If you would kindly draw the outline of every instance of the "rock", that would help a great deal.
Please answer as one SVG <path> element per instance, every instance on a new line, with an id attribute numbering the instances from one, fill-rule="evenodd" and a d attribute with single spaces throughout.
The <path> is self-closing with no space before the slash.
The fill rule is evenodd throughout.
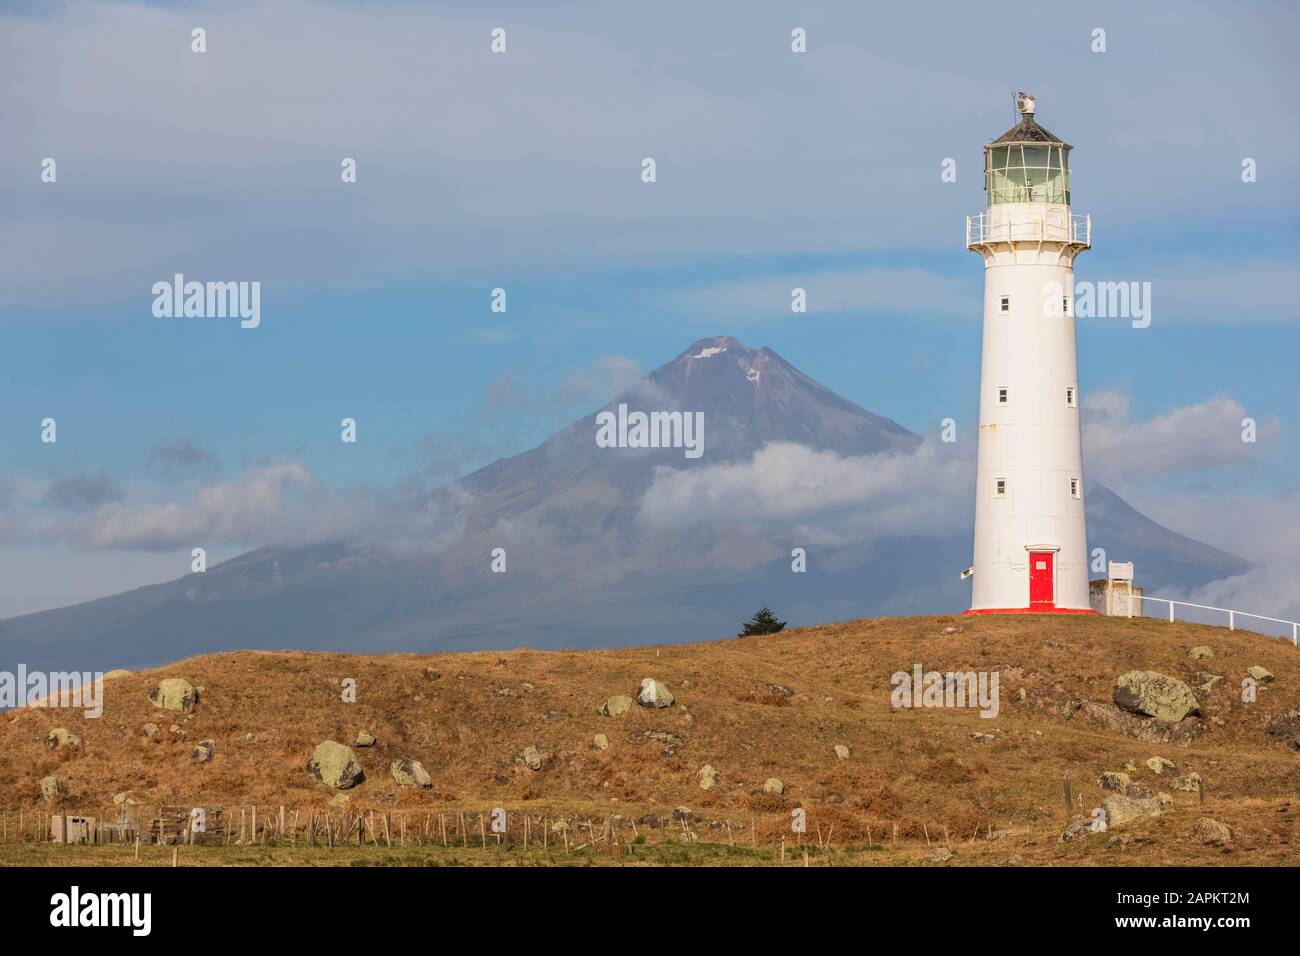
<path id="1" fill-rule="evenodd" d="M 432 788 L 432 780 L 419 761 L 405 758 L 390 762 L 390 773 L 398 785 L 403 788 L 416 787 L 427 789 Z"/>
<path id="2" fill-rule="evenodd" d="M 326 786 L 339 790 L 349 789 L 355 786 L 364 779 L 364 773 L 353 751 L 346 746 L 332 740 L 327 740 L 318 744 L 306 766 L 307 771 Z"/>
<path id="3" fill-rule="evenodd" d="M 376 741 L 376 737 L 372 734 L 363 730 L 356 735 L 354 742 L 354 746 L 359 747 L 369 747 L 374 745 Z"/>
<path id="4" fill-rule="evenodd" d="M 712 765 L 706 764 L 696 774 L 700 789 L 707 791 L 713 789 L 717 784 L 719 780 L 719 774 Z"/>
<path id="5" fill-rule="evenodd" d="M 128 669 L 114 669 L 104 673 L 102 678 L 104 681 L 116 679 L 132 674 L 133 672 Z"/>
<path id="6" fill-rule="evenodd" d="M 1157 816 L 1173 801 L 1165 795 L 1143 798 L 1136 798 L 1117 794 L 1106 798 L 1103 803 L 1109 826 L 1121 826 L 1138 819 Z"/>
<path id="7" fill-rule="evenodd" d="M 426 667 L 423 671 L 424 678 L 428 680 L 437 680 L 441 678 L 441 673 L 432 667 Z"/>
<path id="8" fill-rule="evenodd" d="M 599 751 L 603 751 L 607 749 L 609 745 L 608 737 L 602 733 L 598 733 L 593 736 L 591 743 L 592 748 Z"/>
<path id="9" fill-rule="evenodd" d="M 211 760 L 215 752 L 215 741 L 210 739 L 206 739 L 199 742 L 191 751 L 191 756 L 199 762 L 207 762 Z"/>
<path id="10" fill-rule="evenodd" d="M 674 808 L 672 819 L 675 822 L 685 822 L 689 824 L 694 821 L 694 814 L 690 809 L 684 806 L 678 806 Z"/>
<path id="11" fill-rule="evenodd" d="M 644 707 L 659 708 L 664 708 L 674 705 L 675 699 L 667 686 L 652 678 L 644 678 L 637 696 L 637 702 Z"/>
<path id="12" fill-rule="evenodd" d="M 46 737 L 46 746 L 51 749 L 59 749 L 64 748 L 72 750 L 81 750 L 83 745 L 83 738 L 79 735 L 62 726 L 52 730 Z"/>
<path id="13" fill-rule="evenodd" d="M 763 785 L 763 792 L 778 795 L 783 795 L 784 791 L 784 783 L 778 778 L 768 778 Z"/>
<path id="14" fill-rule="evenodd" d="M 1171 770 L 1176 768 L 1174 762 L 1159 756 L 1153 756 L 1146 761 L 1146 766 L 1155 774 L 1163 774 L 1166 769 Z"/>
<path id="15" fill-rule="evenodd" d="M 149 740 L 155 742 L 159 741 L 161 734 L 160 729 L 157 724 L 150 722 L 145 724 L 141 727 L 140 734 Z"/>
<path id="16" fill-rule="evenodd" d="M 1201 777 L 1197 772 L 1193 772 L 1175 779 L 1174 788 L 1179 791 L 1198 792 L 1202 789 L 1203 782 Z"/>
<path id="17" fill-rule="evenodd" d="M 1271 683 L 1274 679 L 1274 675 L 1266 669 L 1258 665 L 1252 665 L 1248 670 L 1248 675 L 1260 683 Z"/>
<path id="18" fill-rule="evenodd" d="M 182 742 L 186 737 L 186 731 L 177 724 L 172 724 L 169 729 L 169 737 L 174 742 Z"/>
<path id="19" fill-rule="evenodd" d="M 1192 836 L 1200 843 L 1212 846 L 1221 846 L 1231 843 L 1233 839 L 1231 828 L 1219 821 L 1206 817 L 1198 820 L 1193 829 Z"/>
<path id="20" fill-rule="evenodd" d="M 1189 653 L 1190 658 L 1197 660 L 1209 660 L 1214 657 L 1214 653 L 1210 647 L 1202 645 L 1193 647 Z"/>
<path id="21" fill-rule="evenodd" d="M 191 713 L 198 701 L 198 693 L 188 681 L 178 678 L 167 678 L 149 691 L 149 698 L 153 705 L 161 709 L 185 713 Z"/>
<path id="22" fill-rule="evenodd" d="M 530 745 L 524 749 L 522 756 L 524 763 L 530 770 L 537 771 L 541 769 L 543 764 L 543 756 L 536 746 Z"/>
<path id="23" fill-rule="evenodd" d="M 953 854 L 947 847 L 939 847 L 926 855 L 925 859 L 928 864 L 941 864 L 946 863 L 953 859 Z"/>
<path id="24" fill-rule="evenodd" d="M 1180 680 L 1154 671 L 1130 671 L 1123 674 L 1117 679 L 1113 693 L 1113 700 L 1116 706 L 1131 713 L 1152 717 L 1171 723 L 1177 723 L 1190 714 L 1198 714 L 1197 701 L 1189 686 Z"/>
<path id="25" fill-rule="evenodd" d="M 132 806 L 137 802 L 131 797 L 131 791 L 123 791 L 116 794 L 113 798 L 113 802 L 115 806 L 123 806 L 121 805 Z"/>
<path id="26" fill-rule="evenodd" d="M 1060 836 L 1058 842 L 1063 843 L 1068 843 L 1088 835 L 1093 832 L 1093 820 L 1089 817 L 1079 816 L 1072 819 Z"/>
<path id="27" fill-rule="evenodd" d="M 943 629 L 942 633 L 947 634 L 961 633 L 963 630 L 962 626 L 950 625 Z"/>
<path id="28" fill-rule="evenodd" d="M 1109 850 L 1121 850 L 1127 847 L 1129 840 L 1128 834 L 1115 834 L 1106 841 L 1105 847 Z"/>
<path id="29" fill-rule="evenodd" d="M 995 735 L 982 732 L 974 732 L 969 735 L 976 744 L 986 744 L 994 742 L 997 739 Z"/>
<path id="30" fill-rule="evenodd" d="M 606 699 L 598 710 L 600 714 L 611 717 L 621 715 L 629 711 L 633 703 L 632 698 L 624 695 L 615 695 Z"/>
<path id="31" fill-rule="evenodd" d="M 1220 675 L 1216 675 L 1205 672 L 1198 672 L 1198 681 L 1200 681 L 1200 691 L 1207 693 L 1212 691 L 1216 684 L 1225 679 Z"/>
<path id="32" fill-rule="evenodd" d="M 49 801 L 53 801 L 66 792 L 66 786 L 63 780 L 56 776 L 46 776 L 40 780 L 39 786 L 42 799 Z"/>
<path id="33" fill-rule="evenodd" d="M 787 686 L 775 683 L 768 683 L 767 687 L 772 693 L 782 697 L 789 698 L 795 696 L 795 691 Z"/>
<path id="34" fill-rule="evenodd" d="M 1300 751 L 1300 711 L 1289 711 L 1284 714 L 1272 716 L 1265 727 L 1265 734 L 1272 739 L 1283 742 L 1295 750 Z"/>
<path id="35" fill-rule="evenodd" d="M 1102 773 L 1099 783 L 1102 788 L 1122 794 L 1126 794 L 1131 784 L 1131 780 L 1128 774 L 1123 772 L 1114 772 L 1108 771 Z"/>
<path id="36" fill-rule="evenodd" d="M 847 745 L 836 744 L 833 749 L 838 760 L 846 760 L 850 758 L 850 749 Z"/>

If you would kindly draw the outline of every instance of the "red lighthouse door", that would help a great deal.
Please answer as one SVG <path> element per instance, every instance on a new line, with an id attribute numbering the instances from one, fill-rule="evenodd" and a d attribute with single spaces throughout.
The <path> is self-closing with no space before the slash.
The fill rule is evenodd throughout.
<path id="1" fill-rule="evenodd" d="M 1029 587 L 1029 601 L 1031 610 L 1054 610 L 1054 552 L 1031 552 L 1029 556 L 1030 564 Z"/>

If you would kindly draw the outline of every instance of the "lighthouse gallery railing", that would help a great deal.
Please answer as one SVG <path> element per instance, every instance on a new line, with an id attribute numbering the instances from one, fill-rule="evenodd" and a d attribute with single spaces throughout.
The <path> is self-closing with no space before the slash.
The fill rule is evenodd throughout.
<path id="1" fill-rule="evenodd" d="M 1091 245 L 1091 215 L 1070 214 L 1066 216 L 1052 210 L 1037 216 L 1027 218 L 1001 213 L 995 217 L 987 210 L 974 216 L 966 216 L 966 231 L 967 245 L 1005 241 L 1061 241 L 1087 246 Z"/>

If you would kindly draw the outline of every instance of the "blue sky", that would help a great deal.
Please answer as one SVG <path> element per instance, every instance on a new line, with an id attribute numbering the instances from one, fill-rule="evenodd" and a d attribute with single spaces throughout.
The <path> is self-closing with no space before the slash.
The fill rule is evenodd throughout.
<path id="1" fill-rule="evenodd" d="M 838 393 L 926 435 L 947 415 L 974 428 L 978 387 L 981 262 L 963 247 L 964 215 L 981 210 L 981 146 L 1013 124 L 1012 92 L 1034 91 L 1042 123 L 1072 144 L 1074 210 L 1094 215 L 1094 248 L 1078 261 L 1078 279 L 1153 283 L 1154 321 L 1144 330 L 1117 319 L 1079 320 L 1080 376 L 1084 392 L 1127 400 L 1117 434 L 1163 435 L 1171 451 L 1145 471 L 1113 466 L 1120 490 L 1159 521 L 1255 559 L 1300 557 L 1300 541 L 1260 542 L 1300 512 L 1300 443 L 1295 436 L 1300 211 L 1293 41 L 1300 18 L 1290 4 L 1103 4 L 1035 8 L 1032 17 L 998 17 L 980 6 L 739 3 L 637 6 L 380 3 L 6 5 L 0 25 L 6 141 L 0 153 L 7 212 L 0 230 L 0 568 L 9 580 L 0 615 L 61 604 L 185 573 L 189 546 L 114 548 L 84 531 L 103 502 L 184 506 L 209 486 L 237 483 L 262 462 L 295 462 L 331 488 L 383 489 L 414 481 L 431 485 L 493 458 L 525 450 L 701 337 L 726 334 L 773 349 Z M 150 285 L 180 271 L 190 278 L 262 282 L 262 324 L 154 318 Z M 1186 412 L 1219 397 L 1267 425 L 1256 448 L 1205 435 L 1232 415 Z M 205 542 L 218 558 L 260 543 L 252 528 L 219 522 Z M 808 288 L 809 314 L 789 314 L 788 287 Z M 358 419 L 358 445 L 337 441 L 342 417 Z M 489 30 L 507 28 L 508 53 L 489 53 Z M 39 443 L 40 420 L 58 419 L 58 444 Z M 80 505 L 49 492 L 57 481 L 86 493 Z M 358 183 L 339 182 L 341 158 L 357 158 Z M 791 28 L 808 30 L 808 53 L 790 53 Z M 190 52 L 190 29 L 208 30 L 208 53 Z M 507 288 L 508 313 L 488 310 L 495 286 Z M 40 182 L 40 161 L 56 158 L 58 182 Z M 658 182 L 639 181 L 644 156 L 657 160 Z M 940 182 L 940 162 L 957 159 L 957 183 Z M 1241 182 L 1242 158 L 1257 160 L 1258 182 Z M 1089 50 L 1096 27 L 1106 30 L 1107 52 Z"/>

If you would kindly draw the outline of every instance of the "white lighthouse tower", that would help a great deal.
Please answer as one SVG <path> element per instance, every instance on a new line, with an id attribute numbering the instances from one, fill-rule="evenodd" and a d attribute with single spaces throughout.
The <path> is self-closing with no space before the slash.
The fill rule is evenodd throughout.
<path id="1" fill-rule="evenodd" d="M 1055 612 L 1090 613 L 1089 598 L 1075 329 L 1072 302 L 1074 257 L 1090 247 L 1091 220 L 1071 212 L 1069 161 L 1071 147 L 1036 123 L 1034 97 L 1021 93 L 1017 99 L 1020 122 L 984 148 L 987 210 L 967 220 L 967 247 L 981 255 L 985 265 L 983 332 L 971 613 Z"/>

